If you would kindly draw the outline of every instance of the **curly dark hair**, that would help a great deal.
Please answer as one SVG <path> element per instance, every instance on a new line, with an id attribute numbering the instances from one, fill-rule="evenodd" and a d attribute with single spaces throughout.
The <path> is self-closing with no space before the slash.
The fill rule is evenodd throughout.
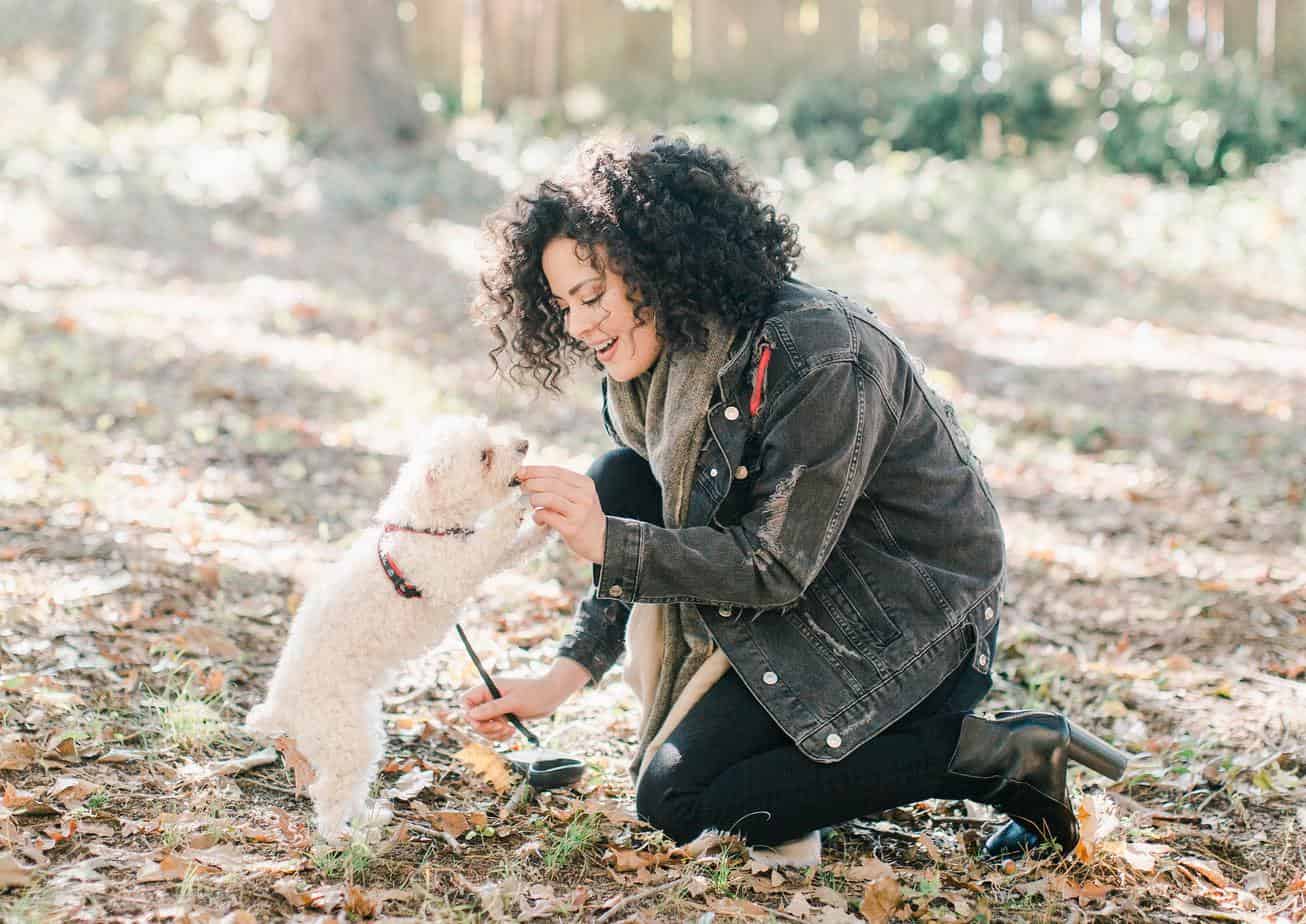
<path id="1" fill-rule="evenodd" d="M 561 236 L 578 241 L 578 253 L 601 274 L 608 265 L 623 280 L 638 317 L 647 319 L 649 308 L 666 349 L 702 349 L 706 339 L 702 316 L 715 315 L 739 327 L 765 316 L 776 289 L 793 272 L 800 253 L 795 224 L 762 199 L 760 184 L 723 152 L 680 139 L 655 136 L 646 143 L 620 146 L 594 143 L 583 150 L 573 173 L 544 181 L 533 191 L 516 197 L 485 223 L 492 254 L 482 275 L 474 310 L 490 325 L 499 342 L 489 353 L 498 371 L 503 372 L 502 354 L 511 350 L 510 379 L 519 383 L 530 377 L 546 389 L 557 391 L 557 381 L 592 351 L 566 334 L 564 313 L 558 310 L 541 265 L 542 252 L 550 241 Z"/>

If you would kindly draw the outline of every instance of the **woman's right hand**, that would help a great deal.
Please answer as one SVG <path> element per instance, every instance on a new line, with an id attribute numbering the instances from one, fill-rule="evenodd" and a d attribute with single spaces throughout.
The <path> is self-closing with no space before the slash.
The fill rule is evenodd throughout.
<path id="1" fill-rule="evenodd" d="M 588 671 L 578 663 L 566 658 L 559 658 L 545 675 L 531 678 L 493 678 L 503 696 L 494 698 L 483 684 L 463 694 L 463 702 L 468 722 L 477 733 L 493 740 L 505 740 L 515 732 L 503 715 L 512 713 L 522 720 L 544 717 L 552 714 L 565 700 L 588 682 L 590 678 Z"/>

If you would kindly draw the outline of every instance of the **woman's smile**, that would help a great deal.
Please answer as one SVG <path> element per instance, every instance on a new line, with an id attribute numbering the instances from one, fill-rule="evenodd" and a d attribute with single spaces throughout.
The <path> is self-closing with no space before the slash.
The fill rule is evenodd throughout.
<path id="1" fill-rule="evenodd" d="M 649 311 L 639 316 L 630 300 L 623 278 L 606 265 L 601 273 L 590 261 L 591 253 L 605 263 L 602 247 L 589 248 L 570 238 L 558 237 L 543 248 L 541 263 L 557 308 L 566 313 L 565 325 L 568 336 L 587 345 L 612 381 L 627 381 L 637 377 L 653 366 L 663 347 Z"/>

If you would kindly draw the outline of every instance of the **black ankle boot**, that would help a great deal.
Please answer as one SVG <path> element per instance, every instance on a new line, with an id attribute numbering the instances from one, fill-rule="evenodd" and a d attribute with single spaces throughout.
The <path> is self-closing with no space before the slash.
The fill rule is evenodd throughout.
<path id="1" fill-rule="evenodd" d="M 1071 852 L 1079 840 L 1078 820 L 1066 792 L 1066 774 L 1072 726 L 1065 717 L 1052 713 L 1020 712 L 1000 714 L 995 720 L 968 714 L 963 720 L 959 739 L 948 769 L 968 791 L 980 793 L 967 797 L 993 805 L 1013 819 L 985 843 L 982 855 L 989 860 L 1018 855 L 1037 847 L 1043 841 L 1053 842 L 1063 854 Z"/>

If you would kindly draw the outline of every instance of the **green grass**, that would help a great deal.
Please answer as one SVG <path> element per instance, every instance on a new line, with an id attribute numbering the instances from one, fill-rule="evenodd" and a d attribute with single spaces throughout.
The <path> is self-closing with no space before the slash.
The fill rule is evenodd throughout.
<path id="1" fill-rule="evenodd" d="M 351 878 L 367 872 L 376 858 L 367 844 L 357 840 L 342 848 L 319 848 L 313 852 L 311 858 L 315 867 L 328 879 Z"/>
<path id="2" fill-rule="evenodd" d="M 53 919 L 55 912 L 53 900 L 53 892 L 47 887 L 35 886 L 23 894 L 15 897 L 6 896 L 0 897 L 0 920 L 7 924 L 42 924 Z"/>
<path id="3" fill-rule="evenodd" d="M 160 742 L 165 747 L 189 753 L 202 752 L 223 738 L 228 730 L 228 724 L 220 714 L 220 700 L 215 697 L 199 697 L 192 693 L 188 681 L 179 687 L 170 685 L 162 694 L 146 700 L 147 705 L 155 711 Z"/>
<path id="4" fill-rule="evenodd" d="M 545 869 L 552 875 L 574 863 L 586 850 L 595 846 L 599 838 L 600 816 L 589 813 L 582 813 L 575 817 L 544 854 Z"/>

